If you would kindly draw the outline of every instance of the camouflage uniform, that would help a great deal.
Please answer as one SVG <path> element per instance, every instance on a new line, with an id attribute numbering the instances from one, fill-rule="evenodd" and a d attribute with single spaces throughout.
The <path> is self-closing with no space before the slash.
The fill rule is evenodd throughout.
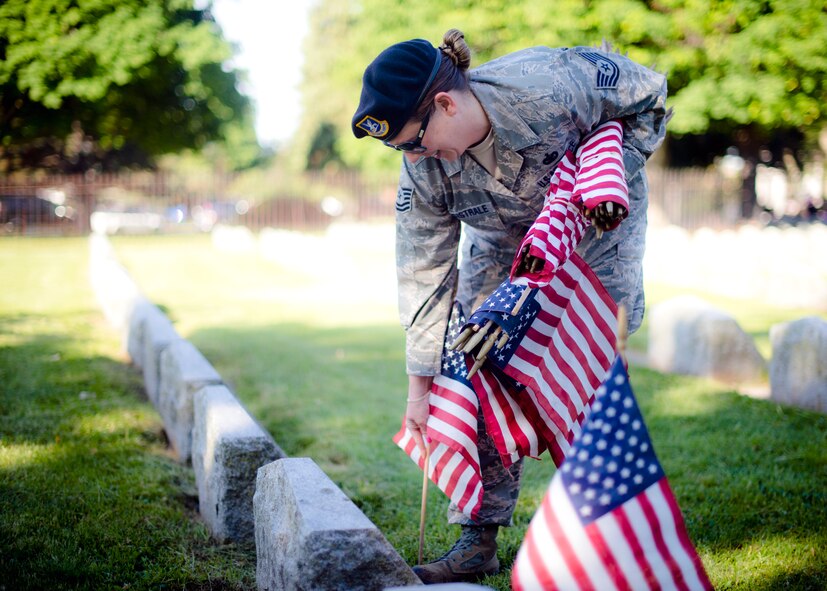
<path id="1" fill-rule="evenodd" d="M 452 302 L 455 296 L 469 313 L 506 277 L 520 241 L 541 210 L 553 169 L 567 150 L 574 150 L 585 135 L 606 120 L 621 119 L 624 127 L 623 151 L 630 196 L 630 216 L 617 228 L 598 239 L 590 228 L 577 250 L 591 266 L 615 300 L 627 305 L 630 332 L 640 327 L 644 309 L 642 274 L 648 187 L 644 170 L 645 161 L 664 140 L 666 119 L 666 77 L 616 54 L 585 47 L 556 49 L 535 47 L 504 56 L 471 71 L 471 90 L 482 105 L 494 129 L 496 159 L 503 177 L 497 181 L 467 153 L 454 162 L 424 157 L 413 163 L 404 158 L 397 199 L 397 264 L 400 319 L 406 330 L 406 360 L 409 375 L 436 375 Z M 509 523 L 519 488 L 519 465 L 509 476 L 498 461 L 482 460 L 490 466 L 483 479 L 500 486 L 487 486 L 479 523 Z M 461 226 L 464 230 L 462 261 L 457 271 Z M 451 512 L 451 522 L 471 523 L 466 517 Z M 481 453 L 494 447 L 481 442 Z"/>

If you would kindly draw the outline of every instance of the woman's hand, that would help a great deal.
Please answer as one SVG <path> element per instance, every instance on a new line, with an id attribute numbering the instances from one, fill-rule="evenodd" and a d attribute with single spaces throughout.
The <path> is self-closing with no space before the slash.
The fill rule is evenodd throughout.
<path id="1" fill-rule="evenodd" d="M 421 376 L 409 375 L 409 382 L 405 424 L 411 433 L 422 454 L 425 454 L 426 448 L 426 425 L 429 414 L 429 399 L 431 386 L 434 378 L 433 376 Z"/>

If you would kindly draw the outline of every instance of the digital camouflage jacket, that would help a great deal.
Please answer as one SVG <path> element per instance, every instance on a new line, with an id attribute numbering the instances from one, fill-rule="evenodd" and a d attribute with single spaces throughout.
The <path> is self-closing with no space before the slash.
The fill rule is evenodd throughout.
<path id="1" fill-rule="evenodd" d="M 471 90 L 484 107 L 493 128 L 497 161 L 503 177 L 497 181 L 467 153 L 455 162 L 423 157 L 414 164 L 403 158 L 396 205 L 396 248 L 400 320 L 406 331 L 406 362 L 409 375 L 436 375 L 452 302 L 457 293 L 458 246 L 463 223 L 467 240 L 490 253 L 490 267 L 505 268 L 505 274 L 488 283 L 494 287 L 506 276 L 517 245 L 542 208 L 552 171 L 567 150 L 575 150 L 581 139 L 606 120 L 621 119 L 624 128 L 623 151 L 630 196 L 630 215 L 619 227 L 597 240 L 591 228 L 577 249 L 617 301 L 626 303 L 631 331 L 639 327 L 643 314 L 642 266 L 648 189 L 643 168 L 646 160 L 664 140 L 667 119 L 665 76 L 642 66 L 621 55 L 586 47 L 562 48 L 533 47 L 498 58 L 471 71 Z M 475 274 L 492 272 L 477 260 L 473 265 L 464 261 L 459 273 L 460 283 Z"/>

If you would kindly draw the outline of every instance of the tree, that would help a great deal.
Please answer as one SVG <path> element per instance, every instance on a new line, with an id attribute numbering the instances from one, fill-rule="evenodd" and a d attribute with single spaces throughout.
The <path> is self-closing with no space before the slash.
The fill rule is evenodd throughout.
<path id="1" fill-rule="evenodd" d="M 233 53 L 207 10 L 193 10 L 192 0 L 6 0 L 0 6 L 0 171 L 23 168 L 44 167 L 75 171 L 92 167 L 110 169 L 133 164 L 150 166 L 157 155 L 189 148 L 199 148 L 212 141 L 231 141 L 248 160 L 255 141 L 250 103 L 237 89 L 240 74 L 222 65 Z"/>
<path id="2" fill-rule="evenodd" d="M 350 117 L 358 103 L 361 73 L 378 52 L 391 43 L 419 36 L 437 44 L 446 30 L 454 26 L 464 31 L 473 52 L 473 65 L 530 45 L 566 46 L 599 44 L 605 39 L 634 60 L 667 73 L 670 90 L 669 104 L 676 110 L 669 127 L 670 136 L 713 134 L 731 139 L 748 158 L 777 137 L 801 137 L 814 140 L 827 121 L 827 11 L 822 0 L 558 0 L 543 8 L 531 0 L 458 0 L 449 4 L 441 0 L 421 0 L 413 4 L 395 0 L 321 0 L 316 10 L 307 46 L 304 93 L 306 108 L 302 132 L 311 138 L 322 122 L 336 126 L 338 152 L 349 166 L 364 168 L 398 166 L 398 158 L 375 142 L 357 141 L 350 134 Z"/>

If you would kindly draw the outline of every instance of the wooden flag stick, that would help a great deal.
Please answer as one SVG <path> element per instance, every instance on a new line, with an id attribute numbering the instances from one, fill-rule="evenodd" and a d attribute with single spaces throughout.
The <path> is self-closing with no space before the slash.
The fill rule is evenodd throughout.
<path id="1" fill-rule="evenodd" d="M 428 484 L 428 476 L 430 449 L 430 446 L 426 443 L 425 448 L 425 457 L 423 475 L 422 493 L 421 500 L 420 526 L 419 535 L 418 564 L 423 564 L 423 552 L 425 528 Z"/>
<path id="2" fill-rule="evenodd" d="M 516 316 L 519 312 L 521 308 L 528 296 L 531 290 L 532 289 L 526 286 L 523 292 L 510 313 L 512 316 Z"/>
<path id="3" fill-rule="evenodd" d="M 621 304 L 618 308 L 618 323 L 617 330 L 616 351 L 626 363 L 626 343 L 628 335 L 628 331 L 627 314 L 625 306 Z"/>

